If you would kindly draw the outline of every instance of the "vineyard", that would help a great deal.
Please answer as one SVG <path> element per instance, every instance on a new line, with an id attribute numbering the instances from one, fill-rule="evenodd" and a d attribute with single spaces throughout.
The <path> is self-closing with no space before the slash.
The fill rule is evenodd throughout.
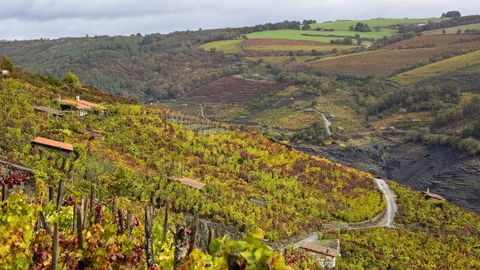
<path id="1" fill-rule="evenodd" d="M 388 76 L 397 71 L 403 68 L 407 68 L 423 61 L 427 63 L 435 58 L 441 58 L 446 55 L 454 54 L 462 51 L 475 50 L 480 48 L 480 43 L 477 36 L 459 36 L 443 35 L 441 36 L 422 36 L 392 44 L 380 50 L 376 50 L 357 54 L 341 56 L 341 57 L 322 59 L 308 63 L 308 65 L 325 72 L 330 73 L 351 75 L 358 76 Z"/>
<path id="2" fill-rule="evenodd" d="M 280 240 L 305 231 L 313 231 L 332 221 L 355 222 L 373 218 L 385 207 L 384 197 L 376 188 L 370 175 L 320 158 L 307 155 L 271 141 L 253 129 L 243 132 L 227 126 L 211 124 L 207 121 L 181 117 L 161 108 L 130 104 L 124 99 L 109 99 L 91 88 L 66 84 L 56 87 L 40 76 L 34 77 L 16 69 L 12 77 L 0 80 L 1 126 L 0 153 L 3 159 L 32 169 L 35 173 L 35 191 L 24 195 L 22 185 L 25 177 L 2 170 L 5 199 L 0 225 L 2 232 L 12 232 L 1 237 L 0 265 L 10 265 L 17 260 L 20 268 L 32 267 L 36 269 L 50 268 L 55 261 L 63 267 L 75 269 L 89 266 L 96 268 L 123 267 L 142 268 L 145 264 L 168 269 L 174 262 L 174 242 L 185 223 L 189 212 L 200 219 L 235 227 L 244 234 L 261 229 L 266 233 L 260 237 L 247 237 L 245 241 L 253 245 L 252 250 L 264 250 L 265 256 L 248 264 L 282 265 L 282 260 L 257 239 Z M 81 93 L 91 101 L 102 104 L 106 110 L 81 117 L 72 114 L 55 116 L 43 111 L 35 111 L 35 105 L 61 110 L 57 95 L 68 96 Z M 250 250 L 249 244 L 240 244 L 223 239 L 216 251 L 208 254 L 193 250 L 182 265 L 204 260 L 212 261 L 212 265 L 226 263 L 229 252 Z M 35 135 L 73 144 L 75 150 L 67 153 L 46 147 L 33 147 L 31 142 Z M 172 176 L 184 176 L 207 185 L 200 191 L 168 180 Z M 265 91 L 280 90 L 287 86 L 280 84 L 250 82 L 255 85 L 261 85 Z M 262 207 L 253 202 L 252 198 L 260 198 L 266 203 Z M 190 236 L 192 225 L 185 230 Z M 166 209 L 169 217 L 165 223 Z"/>
<path id="3" fill-rule="evenodd" d="M 211 102 L 220 101 L 228 103 L 244 103 L 252 101 L 257 98 L 269 93 L 282 90 L 288 87 L 289 84 L 272 82 L 247 80 L 230 76 L 229 77 L 225 77 L 199 88 L 185 95 L 188 99 L 203 102 Z"/>
<path id="4" fill-rule="evenodd" d="M 440 75 L 449 72 L 453 72 L 453 71 L 480 63 L 480 51 L 474 51 L 476 52 L 469 53 L 451 58 L 441 61 L 406 72 L 398 74 L 391 78 L 394 81 L 400 84 L 406 84 L 413 83 Z"/>
<path id="5" fill-rule="evenodd" d="M 258 53 L 275 52 L 279 53 L 294 52 L 303 51 L 307 53 L 311 53 L 312 51 L 323 52 L 328 52 L 334 50 L 346 50 L 351 49 L 357 46 L 339 45 L 334 45 L 312 41 L 302 40 L 274 39 L 250 39 L 243 41 L 242 46 L 245 51 L 250 55 Z"/>

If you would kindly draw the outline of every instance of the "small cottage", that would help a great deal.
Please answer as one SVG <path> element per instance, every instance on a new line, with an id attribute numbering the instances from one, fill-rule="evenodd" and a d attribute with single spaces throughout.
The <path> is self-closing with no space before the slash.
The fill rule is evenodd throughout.
<path id="1" fill-rule="evenodd" d="M 316 242 L 311 242 L 303 243 L 300 247 L 301 252 L 304 252 L 313 257 L 313 260 L 321 267 L 327 269 L 334 269 L 336 264 L 336 257 L 340 255 L 340 243 L 338 239 L 335 242 L 336 246 L 335 248 L 321 245 Z"/>
<path id="2" fill-rule="evenodd" d="M 174 181 L 179 182 L 192 188 L 198 189 L 202 189 L 204 188 L 206 184 L 204 183 L 199 182 L 189 178 L 172 176 L 172 177 L 169 178 L 170 181 Z"/>
<path id="3" fill-rule="evenodd" d="M 75 100 L 68 99 L 64 99 L 60 97 L 58 99 L 59 102 L 63 111 L 77 111 L 78 116 L 82 117 L 88 114 L 89 110 L 98 109 L 104 109 L 101 105 L 80 99 L 80 96 L 76 96 Z"/>
<path id="4" fill-rule="evenodd" d="M 2 76 L 5 77 L 9 76 L 10 73 L 9 70 L 2 70 Z"/>

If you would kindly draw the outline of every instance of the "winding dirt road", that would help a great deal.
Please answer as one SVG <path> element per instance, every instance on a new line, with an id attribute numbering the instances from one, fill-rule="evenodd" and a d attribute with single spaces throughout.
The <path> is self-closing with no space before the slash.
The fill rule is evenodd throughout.
<path id="1" fill-rule="evenodd" d="M 331 229 L 336 229 L 345 228 L 351 230 L 359 230 L 372 228 L 379 227 L 386 227 L 390 228 L 394 227 L 393 223 L 397 210 L 397 205 L 395 201 L 395 194 L 391 190 L 385 180 L 377 178 L 373 178 L 378 187 L 380 191 L 384 194 L 386 201 L 386 210 L 379 215 L 383 216 L 380 218 L 376 217 L 370 220 L 362 222 L 356 223 L 352 223 L 345 225 L 333 225 L 325 226 Z M 318 240 L 318 232 L 315 232 L 306 237 L 299 241 L 293 243 L 293 248 L 296 249 L 303 245 L 304 243 L 313 242 Z M 281 248 L 279 250 L 283 252 L 284 248 Z"/>

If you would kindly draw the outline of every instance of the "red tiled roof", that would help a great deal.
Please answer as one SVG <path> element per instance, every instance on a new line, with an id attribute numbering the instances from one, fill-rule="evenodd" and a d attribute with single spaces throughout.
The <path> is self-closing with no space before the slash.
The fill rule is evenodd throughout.
<path id="1" fill-rule="evenodd" d="M 74 100 L 68 99 L 61 99 L 58 101 L 62 104 L 71 106 L 76 108 L 77 109 L 81 110 L 82 109 L 89 109 L 93 108 L 89 106 L 78 102 Z"/>
<path id="2" fill-rule="evenodd" d="M 67 151 L 73 151 L 73 145 L 56 141 L 41 137 L 37 137 L 31 142 L 33 143 L 41 145 L 59 149 Z"/>
<path id="3" fill-rule="evenodd" d="M 83 100 L 79 100 L 78 102 L 77 100 L 78 103 L 88 106 L 92 108 L 102 108 L 104 107 L 98 104 Z"/>
<path id="4" fill-rule="evenodd" d="M 317 253 L 333 257 L 336 257 L 338 252 L 337 251 L 336 249 L 319 245 L 315 243 L 309 242 L 305 243 L 304 242 L 300 248 Z"/>
<path id="5" fill-rule="evenodd" d="M 201 189 L 207 184 L 199 182 L 189 178 L 172 176 L 170 179 L 170 180 L 179 182 L 193 188 L 200 189 Z"/>

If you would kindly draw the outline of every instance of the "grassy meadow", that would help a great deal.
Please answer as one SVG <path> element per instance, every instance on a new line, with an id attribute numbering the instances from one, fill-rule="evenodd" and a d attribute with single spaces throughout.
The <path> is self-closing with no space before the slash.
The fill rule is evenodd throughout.
<path id="1" fill-rule="evenodd" d="M 240 44 L 241 40 L 221 40 L 219 41 L 215 41 L 204 44 L 199 47 L 205 50 L 216 49 L 214 50 L 220 51 L 226 54 L 231 54 L 240 53 L 242 52 L 240 46 Z"/>
<path id="2" fill-rule="evenodd" d="M 475 23 L 477 24 L 471 24 L 458 26 L 446 28 L 430 30 L 431 31 L 425 31 L 424 34 L 427 35 L 436 35 L 443 34 L 443 30 L 445 30 L 445 34 L 457 34 L 459 29 L 462 33 L 467 29 L 474 30 L 480 30 L 480 23 Z"/>

